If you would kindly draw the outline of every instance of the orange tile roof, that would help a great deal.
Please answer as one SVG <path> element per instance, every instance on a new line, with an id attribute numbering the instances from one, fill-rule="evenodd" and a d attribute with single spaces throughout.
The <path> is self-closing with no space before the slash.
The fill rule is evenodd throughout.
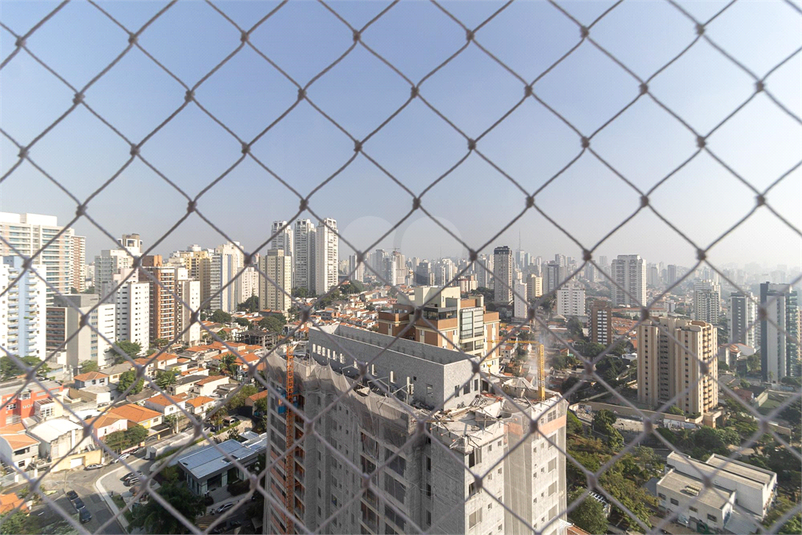
<path id="1" fill-rule="evenodd" d="M 86 422 L 90 424 L 96 428 L 100 428 L 112 425 L 121 420 L 127 420 L 126 418 L 116 415 L 109 413 L 103 415 L 92 418 L 86 420 Z"/>
<path id="2" fill-rule="evenodd" d="M 142 366 L 146 366 L 150 365 L 151 366 L 155 364 L 150 358 L 136 358 L 138 359 L 134 359 L 134 362 Z"/>
<path id="3" fill-rule="evenodd" d="M 24 504 L 24 500 L 20 498 L 14 493 L 10 493 L 6 494 L 0 494 L 0 514 L 4 514 L 9 512 L 13 510 L 18 507 L 22 511 L 27 512 L 28 508 Z"/>
<path id="4" fill-rule="evenodd" d="M 214 376 L 210 376 L 198 382 L 197 384 L 202 385 L 203 385 L 223 379 L 227 379 L 227 377 L 225 376 L 220 375 L 216 375 Z"/>
<path id="5" fill-rule="evenodd" d="M 133 422 L 139 423 L 156 418 L 161 416 L 161 414 L 150 409 L 133 404 L 129 404 L 115 407 L 109 411 L 110 413 L 121 417 Z"/>
<path id="6" fill-rule="evenodd" d="M 6 435 L 4 434 L 0 436 L 7 441 L 12 451 L 20 449 L 25 447 L 39 444 L 39 440 L 25 434 L 10 434 Z"/>
<path id="7" fill-rule="evenodd" d="M 105 374 L 100 372 L 93 371 L 77 375 L 73 379 L 84 382 L 96 379 L 108 378 L 109 376 Z"/>
<path id="8" fill-rule="evenodd" d="M 0 428 L 0 434 L 14 434 L 26 431 L 24 425 L 20 422 L 8 425 Z"/>
<path id="9" fill-rule="evenodd" d="M 178 359 L 178 357 L 176 354 L 168 353 L 164 353 L 156 357 L 156 361 L 162 361 Z"/>
<path id="10" fill-rule="evenodd" d="M 252 395 L 247 398 L 255 402 L 259 399 L 266 398 L 268 394 L 268 390 L 264 390 Z"/>
<path id="11" fill-rule="evenodd" d="M 197 396 L 197 397 L 186 400 L 186 404 L 191 406 L 197 408 L 202 405 L 215 401 L 215 399 L 207 396 Z"/>

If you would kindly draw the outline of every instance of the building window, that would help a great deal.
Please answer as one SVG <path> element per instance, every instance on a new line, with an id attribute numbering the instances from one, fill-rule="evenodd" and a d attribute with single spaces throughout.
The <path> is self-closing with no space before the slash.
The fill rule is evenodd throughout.
<path id="1" fill-rule="evenodd" d="M 709 514 L 707 514 L 707 519 L 713 522 L 717 522 L 717 517 L 713 515 Z"/>
<path id="2" fill-rule="evenodd" d="M 482 521 L 482 509 L 478 509 L 478 510 L 474 512 L 469 515 L 469 528 L 473 527 L 478 523 Z"/>
<path id="3" fill-rule="evenodd" d="M 475 466 L 477 464 L 481 463 L 481 447 L 473 448 L 473 451 L 469 454 L 468 459 L 468 466 L 471 467 Z"/>
<path id="4" fill-rule="evenodd" d="M 670 501 L 671 504 L 674 505 L 679 505 L 679 504 L 677 500 L 673 498 L 671 498 Z"/>
<path id="5" fill-rule="evenodd" d="M 401 503 L 405 502 L 406 487 L 404 485 L 388 475 L 385 474 L 384 481 L 384 489 L 392 496 Z"/>
<path id="6" fill-rule="evenodd" d="M 689 507 L 689 510 L 693 512 L 698 512 L 698 509 L 694 507 Z"/>
<path id="7" fill-rule="evenodd" d="M 658 493 L 659 498 L 664 499 L 666 499 L 666 496 L 662 493 Z"/>
<path id="8" fill-rule="evenodd" d="M 455 392 L 454 397 L 459 397 L 460 395 L 460 388 L 459 386 L 455 386 Z"/>
<path id="9" fill-rule="evenodd" d="M 548 461 L 548 471 L 550 472 L 556 469 L 557 461 L 557 460 L 558 459 L 554 458 Z"/>

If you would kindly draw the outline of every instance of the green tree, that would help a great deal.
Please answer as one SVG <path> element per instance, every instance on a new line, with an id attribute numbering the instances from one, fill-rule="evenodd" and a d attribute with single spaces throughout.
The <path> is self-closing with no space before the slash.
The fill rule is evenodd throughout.
<path id="1" fill-rule="evenodd" d="M 221 357 L 220 371 L 227 375 L 233 376 L 236 368 L 236 356 L 231 353 L 226 353 Z"/>
<path id="2" fill-rule="evenodd" d="M 232 316 L 228 313 L 227 313 L 219 309 L 214 311 L 210 318 L 212 322 L 222 324 L 229 324 L 232 320 Z"/>
<path id="3" fill-rule="evenodd" d="M 606 410 L 600 410 L 595 413 L 592 423 L 592 430 L 605 437 L 605 441 L 607 445 L 611 450 L 616 451 L 623 447 L 623 438 L 619 431 L 613 425 L 618 418 L 610 411 Z"/>
<path id="4" fill-rule="evenodd" d="M 2 523 L 0 527 L 0 535 L 42 534 L 42 531 L 36 516 L 17 510 L 13 512 L 0 515 Z"/>
<path id="5" fill-rule="evenodd" d="M 254 295 L 249 298 L 245 301 L 237 305 L 237 310 L 251 313 L 255 312 L 259 310 L 259 296 Z"/>
<path id="6" fill-rule="evenodd" d="M 567 411 L 567 432 L 570 434 L 579 435 L 583 435 L 583 428 L 581 420 L 571 411 Z"/>
<path id="7" fill-rule="evenodd" d="M 91 286 L 92 287 L 89 287 L 82 292 L 84 294 L 94 294 L 95 292 L 95 287 Z"/>
<path id="8" fill-rule="evenodd" d="M 364 290 L 364 286 L 357 281 L 348 281 L 339 286 L 341 294 L 348 295 L 360 293 Z"/>
<path id="9" fill-rule="evenodd" d="M 121 373 L 118 385 L 118 392 L 124 392 L 132 383 L 137 382 L 129 392 L 130 395 L 135 395 L 141 392 L 144 386 L 144 379 L 140 379 L 136 382 L 136 372 L 132 370 Z"/>
<path id="10" fill-rule="evenodd" d="M 175 384 L 176 380 L 176 372 L 169 370 L 159 371 L 155 380 L 156 385 L 163 390 L 167 388 L 170 385 Z"/>
<path id="11" fill-rule="evenodd" d="M 229 412 L 232 412 L 245 405 L 245 400 L 252 395 L 258 393 L 257 387 L 252 385 L 245 385 L 233 396 L 229 398 L 229 400 L 226 405 Z"/>
<path id="12" fill-rule="evenodd" d="M 666 411 L 667 414 L 680 415 L 684 415 L 684 413 L 682 409 L 675 405 L 670 406 Z"/>
<path id="13" fill-rule="evenodd" d="M 2 379 L 7 379 L 28 373 L 23 367 L 19 365 L 9 356 L 4 356 L 0 358 L 0 375 L 2 375 Z M 40 364 L 42 361 L 38 358 L 34 356 L 26 356 L 19 359 L 21 361 L 26 365 L 33 368 Z M 37 369 L 37 375 L 43 375 L 49 371 L 49 367 L 45 364 Z"/>
<path id="14" fill-rule="evenodd" d="M 113 432 L 105 436 L 104 441 L 109 448 L 117 453 L 142 443 L 148 435 L 148 430 L 139 425 L 135 425 L 126 430 Z"/>
<path id="15" fill-rule="evenodd" d="M 228 341 L 230 340 L 230 336 L 228 332 L 224 329 L 220 329 L 216 334 L 219 339 L 223 341 Z"/>
<path id="16" fill-rule="evenodd" d="M 594 535 L 603 535 L 608 533 L 608 525 L 606 516 L 604 513 L 604 508 L 600 502 L 595 499 L 587 496 L 574 510 L 569 513 L 569 519 L 578 526 L 588 532 Z M 568 501 L 572 503 L 578 497 L 579 493 Z"/>
<path id="17" fill-rule="evenodd" d="M 263 329 L 271 332 L 280 333 L 286 323 L 286 318 L 282 315 L 272 315 L 263 319 L 259 322 L 259 326 Z"/>
<path id="18" fill-rule="evenodd" d="M 295 289 L 294 287 L 291 293 L 293 297 L 302 298 L 306 298 L 310 296 L 310 295 L 309 291 L 305 288 L 301 287 L 296 287 Z"/>
<path id="19" fill-rule="evenodd" d="M 119 340 L 115 343 L 123 353 L 118 352 L 112 347 L 107 351 L 114 354 L 114 364 L 120 364 L 127 361 L 132 360 L 138 357 L 142 350 L 140 344 L 124 340 Z"/>
<path id="20" fill-rule="evenodd" d="M 248 328 L 251 326 L 251 322 L 244 318 L 237 317 L 235 318 L 234 319 L 235 323 L 243 327 Z"/>
<path id="21" fill-rule="evenodd" d="M 158 338 L 152 341 L 153 345 L 158 349 L 160 349 L 168 345 L 169 341 L 167 339 L 163 338 Z"/>
<path id="22" fill-rule="evenodd" d="M 79 366 L 81 373 L 86 373 L 95 371 L 95 372 L 99 370 L 97 361 L 91 360 L 87 360 L 80 363 Z"/>
<path id="23" fill-rule="evenodd" d="M 163 418 L 165 424 L 169 425 L 173 432 L 177 432 L 178 422 L 178 416 L 176 415 L 168 415 Z"/>
<path id="24" fill-rule="evenodd" d="M 771 527 L 789 510 L 797 505 L 784 496 L 778 495 L 774 506 L 769 510 L 764 519 L 763 524 L 767 527 Z M 802 532 L 802 513 L 797 513 L 778 529 L 776 533 L 792 535 L 791 534 L 797 535 Z M 771 531 L 775 532 L 773 528 Z"/>
<path id="25" fill-rule="evenodd" d="M 151 499 L 147 504 L 138 508 L 134 511 L 131 526 L 144 529 L 147 533 L 182 534 L 190 532 L 185 524 L 166 509 L 156 500 Z M 184 517 L 189 524 L 195 524 L 196 518 L 204 513 L 205 509 L 202 498 L 193 494 L 183 482 L 166 482 L 156 491 L 168 503 Z"/>

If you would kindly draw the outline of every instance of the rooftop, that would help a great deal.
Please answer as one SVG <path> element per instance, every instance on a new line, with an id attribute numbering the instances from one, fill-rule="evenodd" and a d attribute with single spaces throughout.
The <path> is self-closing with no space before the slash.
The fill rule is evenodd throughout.
<path id="1" fill-rule="evenodd" d="M 257 438 L 241 443 L 235 440 L 227 440 L 215 446 L 209 445 L 178 459 L 178 463 L 185 470 L 192 474 L 196 479 L 201 480 L 229 468 L 231 464 L 229 457 L 242 461 L 254 457 L 266 448 L 266 434 L 262 434 Z M 218 449 L 226 453 L 228 457 L 224 456 Z"/>
<path id="2" fill-rule="evenodd" d="M 217 375 L 213 376 L 210 376 L 206 377 L 197 383 L 200 385 L 203 385 L 221 380 L 227 380 L 228 378 L 227 376 Z"/>
<path id="3" fill-rule="evenodd" d="M 101 379 L 106 379 L 109 377 L 107 374 L 95 371 L 84 373 L 75 376 L 73 380 L 84 382 Z"/>
<path id="4" fill-rule="evenodd" d="M 685 494 L 689 501 L 698 498 L 699 502 L 709 507 L 720 510 L 724 507 L 734 493 L 718 487 L 711 489 L 706 489 L 701 481 L 695 479 L 671 469 L 667 474 L 657 482 L 657 489 L 664 488 L 679 493 Z"/>
<path id="5" fill-rule="evenodd" d="M 186 400 L 186 404 L 196 408 L 204 404 L 211 402 L 215 402 L 215 399 L 207 396 L 197 396 L 197 397 Z"/>
<path id="6" fill-rule="evenodd" d="M 162 416 L 161 414 L 150 409 L 133 404 L 128 404 L 112 408 L 109 413 L 126 419 L 138 423 Z"/>

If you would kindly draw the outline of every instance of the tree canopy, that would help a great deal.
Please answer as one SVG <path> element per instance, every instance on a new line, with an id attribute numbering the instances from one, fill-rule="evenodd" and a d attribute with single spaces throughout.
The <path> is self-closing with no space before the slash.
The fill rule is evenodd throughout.
<path id="1" fill-rule="evenodd" d="M 233 396 L 229 398 L 229 400 L 226 405 L 226 407 L 229 411 L 233 411 L 245 405 L 245 400 L 252 395 L 257 393 L 258 391 L 256 387 L 252 385 L 245 385 Z"/>
<path id="2" fill-rule="evenodd" d="M 155 382 L 158 387 L 162 389 L 166 389 L 170 385 L 174 384 L 176 381 L 176 372 L 169 370 L 159 371 L 155 379 Z"/>
<path id="3" fill-rule="evenodd" d="M 578 526 L 588 532 L 594 535 L 603 535 L 608 533 L 608 525 L 606 516 L 604 513 L 604 508 L 600 502 L 591 497 L 586 497 L 576 508 L 569 513 L 569 519 Z M 571 502 L 576 499 L 576 496 L 568 501 Z"/>
<path id="4" fill-rule="evenodd" d="M 117 347 L 125 353 L 120 355 L 113 347 L 107 351 L 114 354 L 114 364 L 120 364 L 129 360 L 132 360 L 138 357 L 142 350 L 141 345 L 136 343 L 125 340 L 118 340 L 116 343 Z M 128 359 L 125 359 L 127 355 Z"/>
<path id="5" fill-rule="evenodd" d="M 121 373 L 118 385 L 118 390 L 123 393 L 135 380 L 136 383 L 129 392 L 130 395 L 138 394 L 144 388 L 144 379 L 140 379 L 136 382 L 136 372 L 132 370 Z"/>
<path id="6" fill-rule="evenodd" d="M 183 522 L 177 518 L 160 504 L 157 500 L 151 499 L 148 503 L 134 510 L 131 526 L 138 528 L 142 528 L 148 533 L 181 534 L 190 532 Z M 189 524 L 194 524 L 197 517 L 205 513 L 205 507 L 202 498 L 193 494 L 187 487 L 184 482 L 165 482 L 157 491 L 159 495 L 183 516 Z"/>
<path id="7" fill-rule="evenodd" d="M 79 364 L 80 372 L 82 373 L 86 373 L 100 370 L 97 361 L 91 360 L 87 360 L 83 361 Z"/>
<path id="8" fill-rule="evenodd" d="M 286 317 L 282 314 L 275 314 L 267 317 L 263 319 L 259 322 L 259 326 L 264 329 L 271 332 L 280 333 L 286 323 Z"/>
<path id="9" fill-rule="evenodd" d="M 226 324 L 232 322 L 232 315 L 220 309 L 213 312 L 210 318 L 211 321 L 215 323 Z"/>
<path id="10" fill-rule="evenodd" d="M 22 375 L 27 373 L 25 369 L 17 364 L 10 356 L 0 357 L 0 374 L 3 380 Z M 40 364 L 42 361 L 38 358 L 34 356 L 26 356 L 19 359 L 20 361 L 33 368 Z M 49 371 L 49 367 L 45 364 L 38 369 L 37 375 L 41 375 Z"/>
<path id="11" fill-rule="evenodd" d="M 251 313 L 255 312 L 259 310 L 259 296 L 255 295 L 248 298 L 248 299 L 243 302 L 237 305 L 237 310 Z"/>

